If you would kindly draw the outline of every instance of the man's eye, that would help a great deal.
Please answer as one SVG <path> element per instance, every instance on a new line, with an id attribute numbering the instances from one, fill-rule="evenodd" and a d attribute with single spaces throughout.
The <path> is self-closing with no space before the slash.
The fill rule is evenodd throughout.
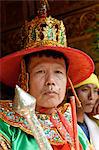
<path id="1" fill-rule="evenodd" d="M 83 88 L 82 91 L 87 91 L 88 89 L 87 88 Z"/>
<path id="2" fill-rule="evenodd" d="M 58 74 L 63 74 L 63 72 L 58 70 L 54 72 Z"/>
<path id="3" fill-rule="evenodd" d="M 98 89 L 94 89 L 94 92 L 98 93 Z"/>
<path id="4" fill-rule="evenodd" d="M 39 70 L 35 73 L 45 73 L 45 71 L 43 70 Z"/>

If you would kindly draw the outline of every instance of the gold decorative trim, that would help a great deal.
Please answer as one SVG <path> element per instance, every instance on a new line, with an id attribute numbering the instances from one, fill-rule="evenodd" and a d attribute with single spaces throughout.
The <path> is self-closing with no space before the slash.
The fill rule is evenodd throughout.
<path id="1" fill-rule="evenodd" d="M 11 148 L 11 144 L 9 140 L 2 134 L 0 132 L 0 150 L 10 150 Z"/>

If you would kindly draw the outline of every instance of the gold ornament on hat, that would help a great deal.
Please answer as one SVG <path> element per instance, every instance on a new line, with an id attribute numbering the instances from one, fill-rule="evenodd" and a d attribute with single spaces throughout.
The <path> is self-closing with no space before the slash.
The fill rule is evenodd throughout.
<path id="1" fill-rule="evenodd" d="M 65 31 L 65 27 L 62 21 L 60 19 L 60 21 L 56 19 L 51 17 L 52 16 L 46 17 L 47 15 L 46 6 L 46 2 L 47 1 L 43 0 L 41 2 L 41 7 L 39 11 L 39 13 L 37 17 L 31 21 L 30 22 L 26 21 L 24 26 L 23 29 L 22 33 L 23 33 L 22 37 L 24 42 L 24 48 L 30 48 L 28 47 L 32 48 L 41 46 L 52 46 L 67 47 L 66 35 Z"/>
<path id="2" fill-rule="evenodd" d="M 22 59 L 21 64 L 21 72 L 18 79 L 18 84 L 24 91 L 28 92 L 29 90 L 28 81 L 29 83 L 29 75 L 26 71 L 26 68 L 25 61 L 26 60 Z"/>

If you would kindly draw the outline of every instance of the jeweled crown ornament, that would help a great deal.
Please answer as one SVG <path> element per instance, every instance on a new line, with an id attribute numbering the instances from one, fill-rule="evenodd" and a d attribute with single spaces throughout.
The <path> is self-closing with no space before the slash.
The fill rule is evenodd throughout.
<path id="1" fill-rule="evenodd" d="M 52 46 L 67 47 L 66 37 L 65 28 L 63 22 L 51 17 L 52 16 L 47 17 L 46 1 L 45 0 L 41 0 L 41 5 L 40 3 L 41 8 L 40 8 L 38 16 L 36 18 L 29 22 L 26 21 L 24 26 L 23 30 L 22 34 L 23 33 L 22 37 L 24 42 L 24 48 L 34 47 L 45 46 Z"/>

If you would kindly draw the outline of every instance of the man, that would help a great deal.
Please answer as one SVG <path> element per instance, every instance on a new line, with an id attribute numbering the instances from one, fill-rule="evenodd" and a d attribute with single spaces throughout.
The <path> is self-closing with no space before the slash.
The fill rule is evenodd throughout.
<path id="1" fill-rule="evenodd" d="M 99 97 L 98 93 L 99 87 L 99 83 L 98 79 L 96 75 L 92 73 L 90 77 L 80 83 L 76 85 L 75 84 L 75 89 L 78 97 L 81 102 L 82 106 L 83 107 L 79 108 L 77 106 L 77 120 L 80 127 L 82 128 L 88 139 L 94 146 L 96 150 L 98 150 L 99 146 L 98 142 L 99 136 L 99 112 L 97 112 L 96 113 L 96 109 L 98 111 L 99 107 Z M 96 108 L 95 112 L 95 113 L 94 115 L 94 111 L 92 111 Z M 97 109 L 96 107 L 97 106 Z"/>
<path id="2" fill-rule="evenodd" d="M 24 49 L 20 51 L 0 59 L 1 71 L 0 78 L 2 82 L 14 88 L 17 83 L 23 90 L 24 90 L 34 97 L 36 98 L 36 115 L 50 144 L 54 150 L 62 150 L 69 149 L 67 150 L 76 149 L 74 150 L 83 149 L 87 149 L 91 147 L 83 134 L 80 141 L 78 141 L 78 134 L 82 132 L 81 130 L 77 132 L 75 106 L 72 100 L 70 104 L 62 104 L 67 102 L 65 98 L 66 94 L 66 86 L 70 86 L 67 80 L 67 76 L 71 79 L 73 84 L 76 84 L 80 81 L 87 78 L 94 70 L 94 66 L 93 62 L 89 56 L 82 52 L 78 50 L 71 48 L 67 47 L 66 42 L 65 29 L 63 23 L 51 17 L 47 17 L 43 14 L 42 16 L 36 18 L 30 22 L 27 22 L 24 27 L 22 39 Z M 1 101 L 0 106 L 1 106 L 0 113 L 0 138 L 1 148 L 3 149 L 22 150 L 20 149 L 29 150 L 36 150 L 40 149 L 40 143 L 36 139 L 28 124 L 29 124 L 25 117 L 17 113 L 14 104 L 15 100 L 11 101 Z M 42 150 L 47 149 L 44 146 Z M 35 126 L 36 129 L 36 123 Z"/>

